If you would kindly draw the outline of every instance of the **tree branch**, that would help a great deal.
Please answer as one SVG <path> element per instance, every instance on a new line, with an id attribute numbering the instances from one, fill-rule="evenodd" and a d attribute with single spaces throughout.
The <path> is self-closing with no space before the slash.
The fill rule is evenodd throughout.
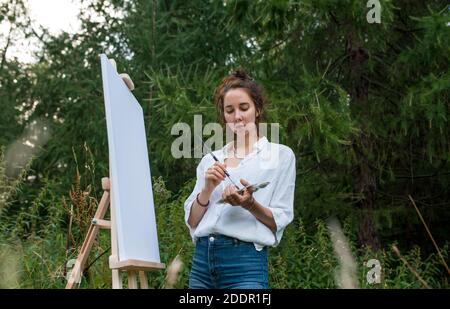
<path id="1" fill-rule="evenodd" d="M 395 176 L 396 178 L 401 179 L 414 179 L 425 178 L 429 178 L 443 176 L 450 175 L 450 172 L 446 172 L 448 173 L 440 173 L 442 174 L 437 173 L 426 175 L 418 175 L 414 176 L 408 175 L 403 175 Z"/>
<path id="2" fill-rule="evenodd" d="M 10 44 L 11 40 L 11 35 L 13 30 L 13 26 L 11 25 L 6 44 L 4 49 L 3 49 L 1 62 L 0 65 L 0 70 L 3 70 L 3 67 L 6 60 L 6 54 Z"/>
<path id="3" fill-rule="evenodd" d="M 341 25 L 338 21 L 336 17 L 333 13 L 334 12 L 330 11 L 328 12 L 331 17 L 335 23 L 339 26 Z"/>

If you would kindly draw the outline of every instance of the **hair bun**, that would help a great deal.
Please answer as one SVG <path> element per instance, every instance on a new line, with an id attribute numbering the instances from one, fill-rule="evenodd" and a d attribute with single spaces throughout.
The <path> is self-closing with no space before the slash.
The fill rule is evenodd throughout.
<path id="1" fill-rule="evenodd" d="M 238 69 L 233 70 L 231 74 L 230 75 L 234 77 L 238 78 L 242 80 L 246 80 L 253 81 L 253 79 L 247 74 L 245 70 L 241 68 L 236 68 Z"/>

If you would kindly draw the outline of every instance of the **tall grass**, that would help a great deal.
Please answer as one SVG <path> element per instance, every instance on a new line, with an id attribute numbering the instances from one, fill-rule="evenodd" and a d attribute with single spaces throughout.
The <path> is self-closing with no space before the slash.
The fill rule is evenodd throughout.
<path id="1" fill-rule="evenodd" d="M 0 287 L 27 288 L 63 288 L 66 283 L 66 275 L 70 268 L 70 260 L 76 257 L 98 202 L 94 193 L 101 192 L 101 183 L 89 183 L 90 177 L 83 179 L 78 172 L 74 178 L 74 184 L 65 197 L 53 194 L 56 184 L 44 178 L 38 193 L 28 205 L 23 205 L 15 211 L 3 211 L 0 215 Z M 273 288 L 339 288 L 335 275 L 339 268 L 339 260 L 335 255 L 329 232 L 324 221 L 318 220 L 314 222 L 314 229 L 307 234 L 301 214 L 296 213 L 295 219 L 286 229 L 280 245 L 269 249 L 269 285 Z M 194 180 L 189 181 L 175 194 L 168 190 L 162 178 L 153 178 L 160 254 L 162 262 L 169 266 L 174 261 L 178 265 L 176 277 L 166 274 L 169 268 L 148 273 L 150 288 L 187 288 L 189 273 L 194 247 L 184 222 L 183 204 L 194 185 Z M 362 288 L 423 288 L 422 284 L 410 270 L 394 253 L 391 249 L 376 251 L 361 249 L 357 246 L 353 217 L 343 221 L 343 230 L 356 261 L 358 277 L 358 285 Z M 83 273 L 81 288 L 111 288 L 111 273 L 108 266 L 110 239 L 109 231 L 100 231 L 88 261 L 89 269 Z M 448 278 L 444 267 L 436 253 L 424 257 L 419 247 L 414 247 L 401 254 L 405 259 L 432 288 L 449 288 Z M 7 192 L 8 196 L 2 195 L 2 210 L 8 210 L 9 202 L 14 199 L 23 177 L 12 186 L 6 179 L 3 166 L 4 162 L 0 160 L 0 194 Z M 381 282 L 370 284 L 367 279 L 368 268 L 365 263 L 372 258 L 380 261 L 381 268 Z M 440 248 L 444 258 L 448 260 L 449 249 L 447 244 Z M 69 223 L 72 215 L 72 226 L 69 230 Z M 169 276 L 171 281 L 169 286 L 166 281 Z"/>

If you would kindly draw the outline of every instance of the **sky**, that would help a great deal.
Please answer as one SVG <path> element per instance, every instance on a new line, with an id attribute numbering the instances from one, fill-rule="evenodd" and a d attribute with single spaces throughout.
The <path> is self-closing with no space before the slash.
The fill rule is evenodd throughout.
<path id="1" fill-rule="evenodd" d="M 69 32 L 74 32 L 78 30 L 80 26 L 77 16 L 79 12 L 80 5 L 78 0 L 28 0 L 28 7 L 30 11 L 31 18 L 35 20 L 35 21 L 48 29 L 51 33 L 55 34 L 63 30 Z"/>
<path id="2" fill-rule="evenodd" d="M 62 31 L 74 33 L 80 29 L 80 23 L 77 16 L 81 6 L 78 0 L 26 0 L 27 6 L 35 29 L 37 29 L 37 25 L 41 25 L 49 30 L 50 33 L 57 34 Z M 30 52 L 38 49 L 37 42 L 25 38 L 18 42 L 8 50 L 7 57 L 16 56 L 21 62 L 30 63 L 34 61 L 34 60 Z M 7 33 L 10 29 L 6 27 L 0 27 L 0 31 Z M 0 46 L 4 47 L 4 42 L 0 42 Z"/>

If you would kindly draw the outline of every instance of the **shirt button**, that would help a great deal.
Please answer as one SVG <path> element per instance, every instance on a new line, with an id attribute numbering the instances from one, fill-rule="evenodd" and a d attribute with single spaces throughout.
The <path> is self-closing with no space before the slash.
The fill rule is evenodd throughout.
<path id="1" fill-rule="evenodd" d="M 214 241 L 214 237 L 211 236 L 209 239 L 210 242 L 213 242 Z"/>

